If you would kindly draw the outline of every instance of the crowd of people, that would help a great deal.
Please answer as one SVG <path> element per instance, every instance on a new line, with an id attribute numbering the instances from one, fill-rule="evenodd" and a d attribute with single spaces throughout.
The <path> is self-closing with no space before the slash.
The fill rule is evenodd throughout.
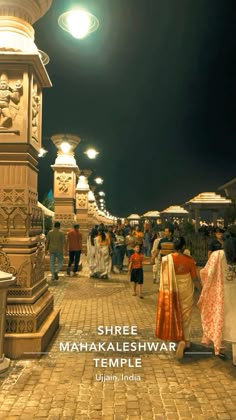
<path id="1" fill-rule="evenodd" d="M 121 273 L 124 269 L 124 257 L 128 257 L 128 273 L 130 273 L 130 280 L 133 284 L 133 295 L 143 299 L 142 289 L 143 281 L 143 262 L 145 258 L 151 256 L 150 261 L 153 265 L 153 281 L 159 285 L 156 324 L 156 336 L 161 339 L 178 342 L 176 356 L 179 360 L 183 357 L 185 349 L 191 347 L 191 321 L 194 302 L 194 289 L 198 289 L 200 295 L 198 305 L 201 315 L 203 334 L 202 342 L 206 344 L 213 343 L 215 354 L 224 357 L 223 342 L 229 340 L 232 344 L 233 364 L 236 365 L 236 312 L 235 307 L 236 285 L 236 238 L 230 233 L 218 228 L 209 244 L 207 265 L 200 271 L 200 278 L 198 278 L 195 262 L 186 246 L 185 239 L 169 225 L 160 232 L 152 232 L 147 226 L 142 229 L 138 226 L 133 228 L 129 225 L 105 226 L 101 224 L 93 227 L 87 237 L 87 256 L 90 278 L 108 279 L 111 272 L 115 274 Z M 65 248 L 69 255 L 67 270 L 67 275 L 77 275 L 82 247 L 82 235 L 77 224 L 68 232 L 67 238 L 60 229 L 60 223 L 55 221 L 54 228 L 47 234 L 46 249 L 50 255 L 50 268 L 53 281 L 56 281 L 63 264 L 63 253 Z"/>

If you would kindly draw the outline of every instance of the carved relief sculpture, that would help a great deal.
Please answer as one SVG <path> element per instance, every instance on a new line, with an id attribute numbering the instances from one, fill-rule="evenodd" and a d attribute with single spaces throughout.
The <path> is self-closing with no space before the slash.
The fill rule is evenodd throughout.
<path id="1" fill-rule="evenodd" d="M 77 201 L 76 199 L 77 203 L 76 201 L 77 206 L 75 207 L 80 208 L 87 208 L 88 203 L 87 194 L 85 193 L 77 193 L 76 197 Z"/>
<path id="2" fill-rule="evenodd" d="M 68 191 L 70 182 L 72 179 L 72 177 L 64 172 L 63 173 L 57 176 L 56 178 L 58 182 L 58 187 L 59 191 L 63 192 L 63 193 Z"/>
<path id="3" fill-rule="evenodd" d="M 37 86 L 35 85 L 33 90 L 32 97 L 32 133 L 35 139 L 39 138 L 38 137 L 38 128 L 39 124 L 38 123 L 38 119 L 40 104 L 40 97 L 37 93 Z"/>
<path id="4" fill-rule="evenodd" d="M 17 82 L 14 87 L 10 87 L 8 76 L 3 72 L 0 77 L 0 129 L 6 130 L 12 127 L 13 121 L 19 109 L 18 103 L 20 102 L 20 97 L 22 93 L 22 85 L 20 81 Z"/>

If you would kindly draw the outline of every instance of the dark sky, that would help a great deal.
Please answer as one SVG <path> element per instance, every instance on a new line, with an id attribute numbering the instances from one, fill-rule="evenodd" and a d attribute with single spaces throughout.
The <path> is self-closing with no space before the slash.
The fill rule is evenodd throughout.
<path id="1" fill-rule="evenodd" d="M 43 146 L 50 151 L 40 162 L 39 183 L 39 198 L 51 188 L 53 175 L 50 166 L 55 161 L 56 149 L 47 138 L 56 133 L 67 132 L 79 135 L 83 140 L 76 150 L 79 168 L 92 168 L 105 179 L 104 188 L 107 208 L 113 215 L 126 216 L 132 212 L 142 213 L 149 210 L 161 210 L 170 205 L 183 203 L 198 193 L 206 191 L 217 191 L 218 187 L 236 176 L 236 105 L 236 1 L 230 0 L 98 0 L 93 3 L 87 0 L 87 4 L 100 20 L 100 29 L 85 40 L 76 40 L 57 26 L 57 17 L 69 1 L 54 0 L 54 4 L 46 15 L 35 25 L 37 46 L 50 56 L 50 62 L 46 67 L 54 87 L 44 90 L 43 113 Z M 96 146 L 100 152 L 99 158 L 93 163 L 83 156 L 83 152 L 89 144 Z"/>

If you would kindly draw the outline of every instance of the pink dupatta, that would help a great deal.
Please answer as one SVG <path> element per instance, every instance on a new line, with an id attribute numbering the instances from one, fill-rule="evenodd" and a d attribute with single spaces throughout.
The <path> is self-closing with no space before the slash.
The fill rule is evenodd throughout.
<path id="1" fill-rule="evenodd" d="M 220 250 L 212 253 L 205 267 L 200 271 L 200 275 L 203 287 L 200 298 L 197 304 L 200 310 L 201 314 L 203 332 L 202 343 L 209 344 L 211 340 L 214 344 L 215 354 L 219 354 L 222 339 L 222 335 L 224 318 L 224 287 L 223 274 L 222 259 L 224 255 L 224 251 Z"/>

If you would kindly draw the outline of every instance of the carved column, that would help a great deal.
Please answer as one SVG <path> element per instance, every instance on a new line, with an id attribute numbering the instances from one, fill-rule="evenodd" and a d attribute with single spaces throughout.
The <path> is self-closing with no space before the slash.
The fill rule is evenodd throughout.
<path id="1" fill-rule="evenodd" d="M 38 152 L 41 146 L 42 89 L 52 85 L 34 42 L 34 32 L 32 24 L 47 12 L 53 0 L 0 0 L 0 233 L 1 238 L 0 263 L 0 269 L 15 275 L 17 280 L 17 286 L 9 288 L 6 315 L 6 331 L 4 345 L 4 353 L 11 357 L 24 356 L 25 352 L 39 352 L 44 350 L 59 325 L 59 311 L 53 310 L 53 298 L 49 292 L 43 268 L 44 254 L 44 248 L 40 236 L 42 229 L 42 213 L 38 207 L 37 180 L 38 176 L 37 163 Z"/>
<path id="2" fill-rule="evenodd" d="M 71 228 L 75 222 L 75 197 L 76 177 L 79 173 L 79 169 L 74 156 L 74 150 L 80 142 L 80 138 L 77 136 L 68 134 L 64 135 L 62 134 L 52 135 L 51 139 L 57 148 L 58 152 L 55 163 L 52 167 L 54 174 L 54 211 L 55 213 L 54 220 L 61 222 L 61 228 L 66 232 Z"/>
<path id="3" fill-rule="evenodd" d="M 91 173 L 91 171 L 83 171 L 84 174 L 79 176 L 78 182 L 76 188 L 76 219 L 78 223 L 80 226 L 80 230 L 82 234 L 83 238 L 82 248 L 83 252 L 86 252 L 86 248 L 88 232 L 89 227 L 88 208 L 89 204 L 88 199 L 89 186 L 88 181 L 88 177 Z"/>
<path id="4" fill-rule="evenodd" d="M 96 216 L 95 218 L 96 212 L 96 203 L 94 193 L 92 189 L 88 192 L 88 231 L 89 231 L 93 228 L 96 223 L 97 225 Z"/>

